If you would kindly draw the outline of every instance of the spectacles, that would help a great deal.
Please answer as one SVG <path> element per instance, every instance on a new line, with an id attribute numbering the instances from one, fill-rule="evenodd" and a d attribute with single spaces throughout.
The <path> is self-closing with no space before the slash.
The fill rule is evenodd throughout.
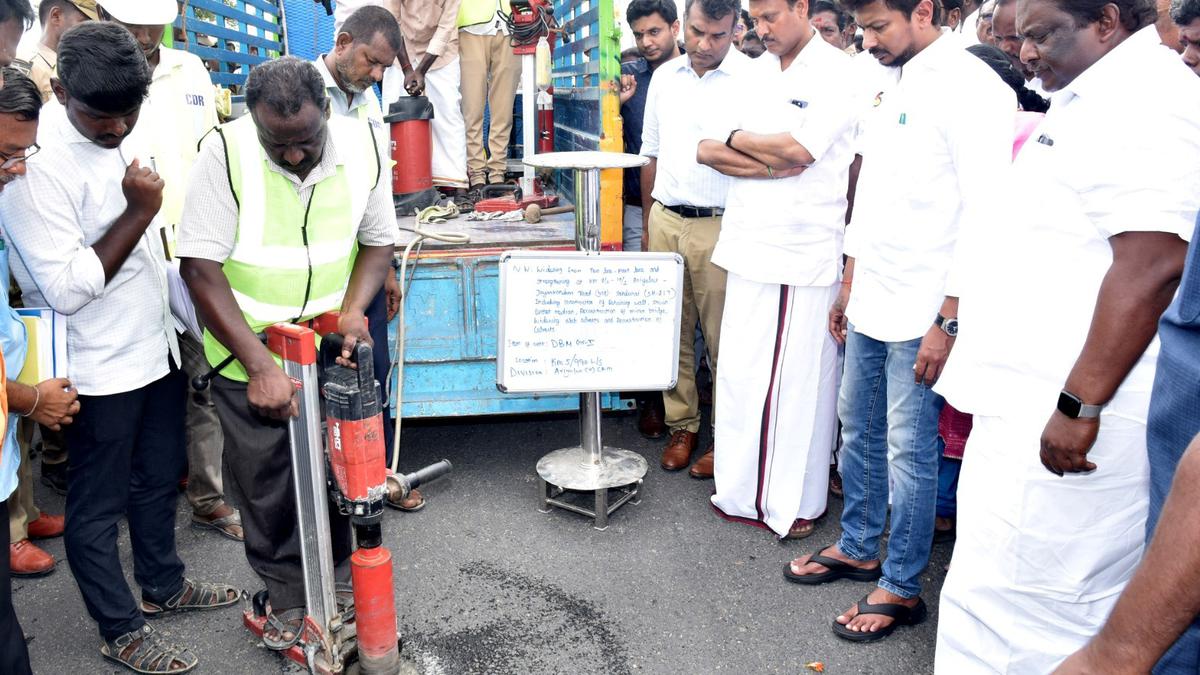
<path id="1" fill-rule="evenodd" d="M 20 163 L 25 162 L 31 157 L 37 154 L 41 150 L 40 146 L 36 144 L 27 149 L 23 155 L 19 156 L 8 155 L 0 152 L 0 171 L 11 169 Z"/>

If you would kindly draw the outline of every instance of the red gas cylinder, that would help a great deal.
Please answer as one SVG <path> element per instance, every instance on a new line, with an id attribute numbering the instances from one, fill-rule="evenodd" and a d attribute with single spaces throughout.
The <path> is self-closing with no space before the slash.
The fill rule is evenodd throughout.
<path id="1" fill-rule="evenodd" d="M 394 199 L 397 210 L 410 215 L 414 209 L 422 209 L 436 202 L 438 195 L 432 184 L 432 136 L 431 121 L 434 116 L 434 108 L 428 98 L 423 96 L 403 96 L 391 105 L 385 120 L 390 126 L 393 187 Z"/>

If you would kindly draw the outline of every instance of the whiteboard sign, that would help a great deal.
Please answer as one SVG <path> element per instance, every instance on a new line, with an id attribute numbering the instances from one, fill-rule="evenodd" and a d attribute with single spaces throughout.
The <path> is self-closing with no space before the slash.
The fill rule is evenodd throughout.
<path id="1" fill-rule="evenodd" d="M 515 393 L 637 391 L 672 389 L 677 380 L 681 301 L 684 265 L 681 257 L 673 253 L 611 253 L 506 251 L 499 260 L 500 313 L 496 386 L 502 391 Z"/>

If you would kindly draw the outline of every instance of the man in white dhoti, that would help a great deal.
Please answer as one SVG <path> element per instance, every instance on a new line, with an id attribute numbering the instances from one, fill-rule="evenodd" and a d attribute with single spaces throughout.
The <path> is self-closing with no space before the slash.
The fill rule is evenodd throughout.
<path id="1" fill-rule="evenodd" d="M 1016 104 L 1014 93 L 986 64 L 964 50 L 955 36 L 944 36 L 932 22 L 932 0 L 845 0 L 864 32 L 863 46 L 888 71 L 886 89 L 877 96 L 860 144 L 863 160 L 845 241 L 846 266 L 843 288 L 830 314 L 830 329 L 846 346 L 846 365 L 838 401 L 844 440 L 840 460 L 845 502 L 841 520 L 843 532 L 837 544 L 791 562 L 783 572 L 790 581 L 810 585 L 844 579 L 879 580 L 875 589 L 832 622 L 834 633 L 847 640 L 866 642 L 883 639 L 899 626 L 919 623 L 926 616 L 920 576 L 928 563 L 934 525 L 938 461 L 937 421 L 943 401 L 930 389 L 939 376 L 956 335 L 958 292 L 954 269 L 959 233 L 989 223 L 996 199 L 993 186 L 1009 171 Z M 889 520 L 890 491 L 890 534 L 881 566 L 882 537 Z"/>
<path id="2" fill-rule="evenodd" d="M 424 95 L 429 98 L 435 112 L 431 125 L 433 134 L 432 175 L 434 186 L 466 191 L 467 183 L 466 136 L 462 105 L 459 37 L 456 22 L 461 0 L 443 0 L 435 3 L 425 0 L 338 0 L 336 22 L 339 26 L 357 8 L 364 5 L 375 5 L 387 8 L 398 19 L 406 48 L 398 57 L 398 64 L 386 69 L 382 86 L 382 102 L 385 115 L 390 104 L 405 95 Z"/>
<path id="3" fill-rule="evenodd" d="M 849 133 L 867 97 L 855 95 L 850 56 L 823 40 L 808 21 L 805 3 L 798 0 L 752 0 L 749 7 L 768 50 L 746 69 L 740 95 L 720 103 L 727 107 L 699 145 L 699 161 L 733 178 L 726 201 L 725 218 L 712 260 L 728 272 L 722 331 L 726 358 L 718 374 L 714 505 L 720 514 L 769 528 L 780 537 L 801 537 L 812 533 L 813 521 L 825 511 L 831 450 L 836 436 L 836 402 L 840 368 L 837 345 L 826 329 L 826 317 L 839 286 L 849 167 L 853 159 Z"/>
<path id="4" fill-rule="evenodd" d="M 1052 94 L 1050 111 L 1015 159 L 1011 194 L 1021 196 L 1012 218 L 965 247 L 960 319 L 962 330 L 938 389 L 953 406 L 976 415 L 960 480 L 957 545 L 941 598 L 936 667 L 938 673 L 1047 673 L 1099 630 L 1141 557 L 1148 501 L 1147 415 L 1159 346 L 1157 323 L 1176 291 L 1200 201 L 1200 122 L 1200 82 L 1160 41 L 1154 29 L 1154 0 L 1101 1 L 1017 0 L 1017 31 L 1025 36 L 1021 56 Z M 1154 84 L 1133 91 L 1126 85 L 1149 78 Z"/>

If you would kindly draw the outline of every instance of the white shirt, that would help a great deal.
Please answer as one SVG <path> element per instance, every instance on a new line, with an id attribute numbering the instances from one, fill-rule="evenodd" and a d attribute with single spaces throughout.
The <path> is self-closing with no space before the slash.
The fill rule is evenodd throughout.
<path id="1" fill-rule="evenodd" d="M 42 109 L 38 139 L 42 151 L 28 161 L 26 178 L 9 184 L 0 200 L 0 218 L 18 255 L 13 257 L 13 271 L 29 306 L 49 306 L 67 316 L 68 376 L 82 395 L 96 396 L 130 392 L 163 377 L 169 373 L 168 353 L 179 363 L 174 321 L 169 311 L 165 256 L 160 235 L 161 222 L 152 222 L 112 279 L 106 283 L 103 267 L 93 247 L 128 206 L 121 187 L 126 167 L 136 156 L 145 166 L 149 156 L 133 149 L 130 137 L 119 149 L 105 149 L 83 137 L 68 121 L 63 107 L 53 100 Z"/>
<path id="2" fill-rule="evenodd" d="M 1049 415 L 1082 349 L 1091 324 L 1101 282 L 1112 264 L 1111 236 L 1124 232 L 1168 232 L 1190 239 L 1200 204 L 1200 82 L 1172 51 L 1163 49 L 1152 25 L 1128 38 L 1053 96 L 1051 109 L 1014 160 L 1014 187 L 1004 193 L 1020 196 L 1000 229 L 981 231 L 964 251 L 968 263 L 960 306 L 960 334 L 937 389 L 960 410 L 992 416 L 1035 409 Z M 1119 389 L 1109 411 L 1119 410 L 1122 392 L 1151 392 L 1159 342 L 1156 337 Z M 1144 83 L 1131 89 L 1127 82 Z"/>
<path id="3" fill-rule="evenodd" d="M 815 162 L 801 175 L 782 179 L 731 178 L 720 236 L 712 257 L 713 263 L 755 282 L 805 286 L 827 286 L 836 282 L 840 271 L 849 167 L 853 157 L 850 141 L 860 110 L 870 103 L 852 74 L 852 58 L 814 34 L 787 69 L 782 71 L 779 57 L 767 51 L 745 68 L 739 95 L 714 103 L 720 110 L 721 123 L 710 125 L 708 138 L 724 143 L 733 128 L 761 134 L 788 133 L 813 156 Z"/>
<path id="4" fill-rule="evenodd" d="M 499 14 L 503 11 L 503 6 L 501 0 L 496 0 L 496 13 L 490 21 L 478 24 L 463 26 L 460 30 L 476 35 L 485 36 L 498 35 L 508 35 L 509 31 L 507 25 Z"/>
<path id="5" fill-rule="evenodd" d="M 643 121 L 642 156 L 657 158 L 656 177 L 652 197 L 664 205 L 673 206 L 682 205 L 723 208 L 731 178 L 695 161 L 699 143 L 704 138 L 705 114 L 711 114 L 718 102 L 729 100 L 739 92 L 738 78 L 745 75 L 751 60 L 732 46 L 720 65 L 698 77 L 690 64 L 690 56 L 682 55 L 658 67 L 650 84 Z"/>
<path id="6" fill-rule="evenodd" d="M 977 29 L 981 7 L 971 14 L 963 19 L 958 27 L 958 31 L 962 36 L 964 48 L 979 44 L 978 34 Z"/>
<path id="7" fill-rule="evenodd" d="M 897 84 L 882 95 L 861 139 L 863 159 L 852 219 L 845 238 L 845 254 L 856 259 L 847 316 L 855 330 L 879 341 L 898 342 L 920 338 L 929 330 L 945 297 L 959 295 L 949 274 L 960 229 L 985 226 L 1004 197 L 992 189 L 1010 167 L 1016 107 L 1015 95 L 984 62 L 962 49 L 958 41 L 941 36 L 900 69 L 890 69 Z"/>

